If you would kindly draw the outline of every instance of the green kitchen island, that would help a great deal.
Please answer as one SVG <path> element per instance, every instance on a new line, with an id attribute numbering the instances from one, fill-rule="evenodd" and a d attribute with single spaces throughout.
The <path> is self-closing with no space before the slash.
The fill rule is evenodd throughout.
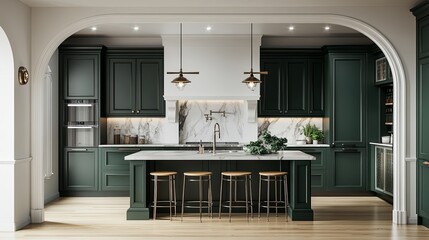
<path id="1" fill-rule="evenodd" d="M 237 170 L 244 171 L 252 171 L 253 202 L 257 203 L 257 192 L 259 177 L 258 171 L 280 170 L 288 172 L 289 196 L 289 208 L 288 213 L 291 219 L 297 221 L 313 221 L 313 211 L 311 208 L 311 161 L 316 158 L 301 151 L 280 151 L 274 154 L 258 155 L 253 155 L 240 151 L 219 151 L 215 154 L 209 153 L 199 154 L 194 151 L 184 151 L 142 151 L 126 156 L 125 160 L 130 161 L 130 207 L 127 211 L 127 220 L 146 220 L 150 218 L 149 203 L 152 195 L 149 172 L 154 171 L 164 171 L 166 170 L 178 172 L 176 190 L 181 188 L 182 175 L 184 171 L 213 171 L 213 176 L 212 180 L 213 188 L 213 200 L 216 205 L 218 198 L 219 192 L 216 184 L 220 184 L 220 172 Z M 162 193 L 158 192 L 162 197 Z"/>

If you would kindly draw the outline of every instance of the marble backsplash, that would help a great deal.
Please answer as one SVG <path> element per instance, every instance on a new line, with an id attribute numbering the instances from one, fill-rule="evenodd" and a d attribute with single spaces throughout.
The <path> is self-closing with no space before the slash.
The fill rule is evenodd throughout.
<path id="1" fill-rule="evenodd" d="M 305 139 L 305 137 L 302 133 L 302 128 L 308 123 L 316 125 L 319 129 L 323 130 L 322 126 L 323 122 L 323 118 L 258 118 L 258 136 L 263 132 L 267 130 L 271 132 L 271 134 L 275 135 L 279 137 L 286 137 L 289 144 L 295 144 L 297 139 Z"/>
<path id="2" fill-rule="evenodd" d="M 158 144 L 167 142 L 167 136 L 168 132 L 164 129 L 168 121 L 164 118 L 107 118 L 107 144 L 113 144 L 113 139 L 114 129 L 117 128 L 121 129 L 121 143 L 123 143 L 123 135 L 128 134 L 133 134 L 142 136 L 145 136 L 146 143 Z"/>
<path id="3" fill-rule="evenodd" d="M 268 130 L 274 135 L 287 138 L 290 144 L 294 144 L 297 139 L 304 139 L 302 132 L 302 127 L 308 123 L 314 124 L 321 130 L 323 118 L 258 118 L 256 123 L 251 124 L 247 122 L 245 101 L 179 101 L 179 123 L 169 123 L 166 118 L 107 118 L 107 144 L 113 144 L 113 135 L 115 127 L 121 129 L 121 143 L 123 143 L 123 135 L 130 134 L 145 136 L 146 142 L 154 144 L 175 143 L 198 142 L 201 140 L 205 142 L 209 142 L 213 141 L 213 131 L 215 122 L 220 125 L 221 132 L 219 142 L 233 142 L 246 143 L 252 140 L 257 140 L 252 137 L 246 139 L 246 133 L 253 132 L 256 139 L 256 130 L 259 136 L 262 132 Z M 217 112 L 221 112 L 225 111 L 225 116 L 219 113 L 212 113 L 212 119 L 206 120 L 205 114 L 209 114 L 210 110 Z"/>
<path id="4" fill-rule="evenodd" d="M 213 134 L 214 124 L 219 123 L 221 131 L 220 138 L 216 141 L 225 142 L 243 142 L 243 133 L 245 126 L 245 119 L 244 114 L 245 108 L 244 101 L 179 101 L 179 143 L 205 141 L 213 141 Z M 225 110 L 225 116 L 219 113 L 212 113 L 212 120 L 206 120 L 204 114 L 209 114 L 210 110 L 220 112 Z"/>

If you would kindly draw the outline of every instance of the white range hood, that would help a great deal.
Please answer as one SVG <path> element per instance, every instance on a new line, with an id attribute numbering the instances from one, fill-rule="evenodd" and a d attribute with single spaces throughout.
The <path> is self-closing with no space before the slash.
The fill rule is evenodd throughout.
<path id="1" fill-rule="evenodd" d="M 250 70 L 250 40 L 249 35 L 185 35 L 183 38 L 183 71 L 200 71 L 199 75 L 185 75 L 191 82 L 183 90 L 179 90 L 171 81 L 178 76 L 165 74 L 164 79 L 164 99 L 168 101 L 177 100 L 251 100 L 255 101 L 259 99 L 260 93 L 259 87 L 254 91 L 249 90 L 242 80 L 249 76 L 242 73 Z M 179 71 L 180 40 L 178 35 L 162 35 L 162 41 L 164 48 L 164 71 Z M 253 58 L 255 72 L 259 70 L 259 64 L 261 39 L 261 35 L 254 35 L 253 44 Z"/>

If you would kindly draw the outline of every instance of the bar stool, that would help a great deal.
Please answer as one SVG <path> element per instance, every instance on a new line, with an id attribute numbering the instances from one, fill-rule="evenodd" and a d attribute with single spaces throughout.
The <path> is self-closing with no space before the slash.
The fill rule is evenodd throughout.
<path id="1" fill-rule="evenodd" d="M 285 213 L 286 221 L 288 221 L 288 215 L 287 208 L 289 204 L 288 199 L 288 194 L 287 177 L 288 173 L 280 171 L 267 171 L 265 172 L 259 172 L 259 189 L 258 212 L 258 217 L 260 217 L 260 212 L 261 206 L 267 209 L 267 221 L 269 221 L 270 208 L 275 208 L 276 212 L 276 216 L 278 216 L 278 204 L 284 204 Z M 266 205 L 261 204 L 261 189 L 262 181 L 267 182 L 267 196 Z M 280 185 L 283 181 L 284 193 L 285 201 L 281 201 L 281 195 L 279 201 L 278 199 L 277 188 L 278 190 L 277 184 L 279 181 Z M 275 197 L 274 201 L 270 201 L 270 183 L 274 181 L 275 193 Z M 270 206 L 271 202 L 275 204 L 275 206 Z M 280 186 L 280 196 L 281 194 L 281 184 Z"/>
<path id="2" fill-rule="evenodd" d="M 157 207 L 162 208 L 169 208 L 170 212 L 170 222 L 172 219 L 172 209 L 174 206 L 174 214 L 176 215 L 177 211 L 176 196 L 176 182 L 175 180 L 177 172 L 171 171 L 160 171 L 156 172 L 152 172 L 149 174 L 153 177 L 152 181 L 154 181 L 154 192 L 153 213 L 153 218 L 155 221 L 156 217 L 156 211 Z M 168 188 L 169 194 L 169 200 L 167 201 L 158 201 L 157 197 L 158 193 L 158 182 L 162 182 L 163 181 L 168 181 L 169 189 Z M 165 203 L 168 202 L 168 206 L 158 206 L 158 203 Z"/>
<path id="3" fill-rule="evenodd" d="M 181 217 L 181 221 L 183 221 L 184 208 L 199 208 L 200 222 L 202 222 L 202 208 L 207 208 L 209 216 L 212 216 L 212 208 L 213 204 L 212 199 L 212 191 L 211 180 L 212 172 L 196 171 L 191 172 L 184 172 L 183 182 L 182 201 Z M 199 201 L 185 201 L 185 187 L 187 178 L 188 176 L 188 181 L 193 182 L 198 182 L 199 188 Z M 203 201 L 203 183 L 208 181 L 207 201 Z M 195 203 L 199 203 L 199 206 L 191 205 L 184 205 L 188 203 L 190 204 Z M 202 206 L 204 202 L 205 206 Z"/>
<path id="4" fill-rule="evenodd" d="M 241 171 L 236 171 L 234 172 L 222 172 L 221 175 L 220 197 L 219 204 L 219 220 L 221 217 L 222 207 L 229 208 L 229 222 L 231 222 L 231 216 L 232 208 L 246 208 L 246 216 L 249 220 L 248 208 L 249 210 L 249 204 L 250 202 L 251 215 L 253 217 L 252 189 L 251 182 L 251 172 Z M 234 181 L 234 202 L 235 204 L 244 202 L 237 200 L 237 181 L 244 181 L 245 193 L 245 197 L 244 206 L 238 205 L 233 206 L 232 195 L 232 184 Z M 222 203 L 223 186 L 223 181 L 229 182 L 229 201 L 225 201 L 226 205 Z M 248 199 L 250 193 L 250 201 Z M 248 191 L 249 187 L 250 191 Z"/>

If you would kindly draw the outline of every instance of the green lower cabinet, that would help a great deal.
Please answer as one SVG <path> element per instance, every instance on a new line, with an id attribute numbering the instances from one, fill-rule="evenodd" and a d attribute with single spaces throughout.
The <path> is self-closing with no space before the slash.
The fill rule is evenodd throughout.
<path id="1" fill-rule="evenodd" d="M 420 158 L 417 162 L 417 190 L 418 188 L 417 195 L 417 210 L 419 218 L 419 224 L 422 224 L 429 228 L 429 190 L 428 192 L 429 186 L 429 161 L 425 160 L 420 160 Z"/>
<path id="2" fill-rule="evenodd" d="M 140 149 L 134 148 L 100 148 L 100 175 L 101 191 L 129 191 L 129 184 L 130 180 L 129 177 L 129 162 L 124 160 L 124 157 L 134 153 L 140 151 Z"/>
<path id="3" fill-rule="evenodd" d="M 328 176 L 327 183 L 327 191 L 332 193 L 343 194 L 347 194 L 360 193 L 367 192 L 366 180 L 367 176 L 366 151 L 366 148 L 354 148 L 346 149 L 348 148 L 338 149 L 335 148 L 331 150 L 327 172 Z"/>
<path id="4" fill-rule="evenodd" d="M 63 174 L 64 172 L 63 181 L 63 192 L 86 191 L 98 191 L 98 152 L 97 148 L 65 148 L 64 151 Z"/>

